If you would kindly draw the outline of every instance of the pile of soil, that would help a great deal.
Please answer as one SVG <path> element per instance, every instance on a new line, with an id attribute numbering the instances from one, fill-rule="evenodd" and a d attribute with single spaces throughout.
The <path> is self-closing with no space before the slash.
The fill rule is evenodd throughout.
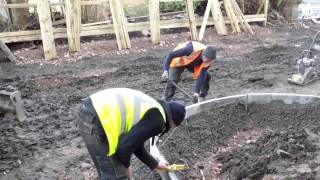
<path id="1" fill-rule="evenodd" d="M 236 103 L 214 107 L 207 112 L 197 117 L 192 117 L 184 127 L 177 129 L 167 142 L 162 146 L 160 142 L 160 148 L 170 162 L 186 164 L 189 169 L 179 173 L 179 177 L 183 179 L 201 179 L 200 168 L 204 172 L 204 176 L 209 179 L 262 179 L 268 177 L 272 177 L 278 179 L 285 178 L 294 179 L 315 179 L 317 170 L 320 168 L 320 159 L 317 157 L 320 153 L 320 148 L 318 132 L 320 132 L 319 111 L 319 103 L 308 105 L 288 105 L 279 102 L 263 105 L 251 105 L 247 113 L 243 106 Z M 150 175 L 149 179 L 155 179 L 157 175 Z"/>

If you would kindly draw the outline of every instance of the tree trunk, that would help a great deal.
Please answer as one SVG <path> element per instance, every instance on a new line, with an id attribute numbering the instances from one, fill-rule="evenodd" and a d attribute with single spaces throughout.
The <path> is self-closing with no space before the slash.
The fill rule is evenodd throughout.
<path id="1" fill-rule="evenodd" d="M 24 8 L 14 9 L 13 8 L 9 10 L 10 12 L 11 19 L 13 26 L 19 28 L 19 30 L 24 30 L 26 26 L 30 23 L 30 19 L 29 10 L 28 8 Z M 7 0 L 8 4 L 28 3 L 28 0 Z"/>

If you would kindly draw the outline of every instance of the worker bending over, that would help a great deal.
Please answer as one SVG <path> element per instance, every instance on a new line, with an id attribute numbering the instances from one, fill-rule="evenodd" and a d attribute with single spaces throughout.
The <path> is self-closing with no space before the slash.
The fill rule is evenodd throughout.
<path id="1" fill-rule="evenodd" d="M 184 105 L 177 101 L 168 102 L 161 100 L 157 100 L 141 92 L 132 89 L 122 88 L 114 88 L 100 91 L 84 99 L 80 111 L 79 130 L 96 167 L 100 180 L 131 179 L 132 174 L 130 168 L 130 159 L 133 154 L 151 169 L 168 170 L 167 164 L 163 162 L 159 162 L 150 155 L 144 147 L 144 142 L 150 138 L 168 132 L 170 128 L 176 127 L 184 120 L 186 111 Z"/>
<path id="2" fill-rule="evenodd" d="M 180 81 L 182 72 L 186 69 L 194 74 L 193 78 L 197 80 L 195 90 L 193 94 L 193 102 L 196 103 L 199 101 L 203 101 L 207 95 L 210 85 L 211 76 L 208 71 L 209 68 L 214 61 L 216 57 L 216 47 L 209 45 L 207 46 L 195 41 L 191 41 L 180 44 L 173 50 L 168 53 L 164 62 L 163 71 L 162 77 L 168 80 L 166 86 L 164 94 L 163 99 L 168 101 L 171 100 L 174 95 L 176 88 L 172 82 L 178 83 Z"/>

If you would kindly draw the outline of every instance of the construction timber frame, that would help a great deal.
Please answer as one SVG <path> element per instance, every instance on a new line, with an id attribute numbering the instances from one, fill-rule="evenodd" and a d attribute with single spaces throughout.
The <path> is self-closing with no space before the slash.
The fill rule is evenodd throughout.
<path id="1" fill-rule="evenodd" d="M 70 53 L 80 51 L 80 37 L 89 36 L 108 34 L 115 34 L 117 39 L 118 48 L 121 49 L 131 48 L 129 32 L 151 29 L 151 39 L 154 44 L 160 43 L 160 29 L 167 29 L 174 28 L 189 27 L 192 40 L 202 40 L 198 38 L 197 27 L 205 25 L 218 25 L 218 21 L 222 21 L 227 24 L 231 24 L 234 22 L 227 17 L 208 19 L 208 17 L 200 18 L 196 18 L 194 15 L 193 1 L 200 1 L 198 0 L 149 0 L 149 13 L 150 21 L 146 22 L 142 22 L 128 23 L 122 5 L 122 1 L 114 0 L 92 0 L 88 1 L 80 0 L 64 0 L 64 3 L 50 3 L 46 0 L 40 0 L 35 4 L 10 4 L 0 5 L 3 8 L 25 8 L 36 7 L 39 16 L 40 30 L 34 30 L 10 32 L 0 32 L 0 40 L 4 43 L 20 42 L 27 41 L 42 40 L 45 59 L 48 60 L 56 58 L 56 49 L 54 40 L 60 38 L 68 38 L 69 50 Z M 90 5 L 106 5 L 104 4 L 109 3 L 112 14 L 112 18 L 113 24 L 93 23 L 90 25 L 81 23 L 81 6 Z M 185 19 L 160 20 L 160 15 L 159 2 L 170 2 L 172 1 L 185 1 L 189 18 Z M 56 6 L 59 5 L 65 7 L 66 28 L 54 28 L 52 25 L 50 10 L 50 6 Z M 256 15 L 243 15 L 242 17 L 244 22 L 263 22 L 266 26 L 269 0 L 261 0 L 261 5 L 258 10 Z M 222 1 L 214 0 L 215 4 L 221 4 Z M 214 6 L 211 10 L 215 10 Z M 201 35 L 203 36 L 203 31 Z"/>

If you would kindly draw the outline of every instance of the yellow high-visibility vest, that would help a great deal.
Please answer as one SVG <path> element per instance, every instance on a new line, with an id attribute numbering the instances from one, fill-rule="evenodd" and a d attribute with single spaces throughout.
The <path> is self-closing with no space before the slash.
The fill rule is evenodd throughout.
<path id="1" fill-rule="evenodd" d="M 90 96 L 93 105 L 97 113 L 99 118 L 108 140 L 109 146 L 109 150 L 108 155 L 110 156 L 114 154 L 118 146 L 118 141 L 120 136 L 124 133 L 128 133 L 134 125 L 138 123 L 149 109 L 154 108 L 158 108 L 166 122 L 166 117 L 164 109 L 156 100 L 149 96 L 141 92 L 132 89 L 124 88 L 114 88 L 100 91 Z"/>

